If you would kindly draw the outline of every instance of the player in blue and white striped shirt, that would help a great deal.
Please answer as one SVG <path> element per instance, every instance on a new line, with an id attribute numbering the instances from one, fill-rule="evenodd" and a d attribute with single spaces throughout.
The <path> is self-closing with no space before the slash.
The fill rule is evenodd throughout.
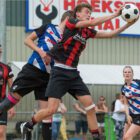
<path id="1" fill-rule="evenodd" d="M 125 66 L 123 70 L 123 74 L 125 82 L 125 83 L 122 88 L 122 94 L 124 95 L 126 108 L 126 115 L 127 123 L 125 124 L 124 133 L 124 139 L 122 140 L 128 140 L 133 139 L 134 136 L 139 132 L 140 132 L 140 80 L 137 80 L 133 79 L 133 74 L 134 76 L 133 70 L 131 66 Z"/>
<path id="2" fill-rule="evenodd" d="M 45 93 L 46 89 L 49 79 L 50 74 L 50 70 L 53 65 L 53 61 L 50 61 L 50 63 L 46 62 L 46 58 L 48 61 L 47 53 L 53 46 L 61 40 L 63 31 L 65 26 L 65 23 L 70 16 L 72 16 L 73 12 L 72 11 L 68 11 L 63 14 L 63 15 L 61 19 L 61 23 L 57 26 L 56 26 L 52 24 L 48 24 L 41 27 L 33 32 L 25 39 L 25 43 L 27 46 L 33 50 L 33 52 L 30 57 L 27 63 L 27 64 L 24 65 L 22 69 L 19 73 L 12 86 L 11 90 L 11 94 L 9 94 L 7 98 L 2 102 L 0 106 L 0 110 L 1 112 L 4 110 L 8 110 L 12 107 L 17 104 L 22 97 L 26 95 L 32 91 L 34 91 L 36 101 L 37 100 L 39 100 L 40 108 L 42 108 L 46 107 L 47 103 L 46 101 L 49 100 L 45 97 Z M 51 128 L 46 128 L 46 125 L 42 125 L 44 126 L 43 131 L 43 135 L 44 139 L 51 140 L 51 130 L 49 136 L 46 136 L 46 131 L 47 133 L 50 129 Z M 26 140 L 30 140 L 31 138 L 30 132 L 29 135 L 26 136 Z M 38 39 L 38 43 L 37 45 L 33 42 L 37 39 Z M 43 120 L 44 123 L 47 120 Z"/>

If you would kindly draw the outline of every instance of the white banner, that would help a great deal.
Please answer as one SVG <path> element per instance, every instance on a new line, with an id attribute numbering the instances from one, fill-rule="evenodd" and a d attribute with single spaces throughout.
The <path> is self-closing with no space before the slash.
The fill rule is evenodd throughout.
<path id="1" fill-rule="evenodd" d="M 78 4 L 82 2 L 86 2 L 90 3 L 93 8 L 92 17 L 95 18 L 97 17 L 109 15 L 115 12 L 119 7 L 119 6 L 124 4 L 125 3 L 135 3 L 139 9 L 140 11 L 140 0 L 26 0 L 26 31 L 30 31 L 41 26 L 43 24 L 51 22 L 51 23 L 55 24 L 59 24 L 62 14 L 67 10 L 72 10 Z M 117 18 L 116 18 L 101 25 L 96 27 L 95 29 L 100 30 L 108 31 L 113 30 L 117 28 L 119 28 L 126 23 L 121 17 Z M 122 33 L 122 35 L 127 36 L 140 36 L 140 18 L 135 24 L 128 29 Z"/>

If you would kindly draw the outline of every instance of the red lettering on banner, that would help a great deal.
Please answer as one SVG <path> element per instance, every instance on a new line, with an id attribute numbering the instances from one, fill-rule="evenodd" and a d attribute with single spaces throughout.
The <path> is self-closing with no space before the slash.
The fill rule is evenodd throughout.
<path id="1" fill-rule="evenodd" d="M 140 3 L 136 3 L 136 5 L 140 11 Z"/>
<path id="2" fill-rule="evenodd" d="M 70 3 L 68 0 L 64 0 L 64 10 L 68 10 L 70 6 L 71 8 L 70 9 L 74 9 L 75 7 L 75 0 L 71 0 Z"/>
<path id="3" fill-rule="evenodd" d="M 101 30 L 102 30 L 102 24 L 100 24 L 99 26 L 98 24 L 98 29 Z"/>
<path id="4" fill-rule="evenodd" d="M 123 2 L 121 1 L 116 1 L 114 4 L 114 6 L 117 8 L 121 8 L 119 7 L 123 5 Z"/>
<path id="5" fill-rule="evenodd" d="M 108 21 L 103 24 L 101 24 L 97 26 L 96 26 L 98 30 L 112 30 L 120 28 L 120 19 L 116 18 L 116 19 L 112 21 L 115 21 L 113 25 L 113 22 L 110 20 Z M 92 17 L 91 20 L 94 20 L 94 17 Z M 92 26 L 93 29 L 96 27 Z M 96 18 L 95 19 L 96 21 Z"/>
<path id="6" fill-rule="evenodd" d="M 113 12 L 111 7 L 110 6 L 112 3 L 112 1 L 107 1 L 109 2 L 105 1 L 102 1 L 102 12 L 107 12 L 107 9 L 111 14 Z"/>
<path id="7" fill-rule="evenodd" d="M 120 21 L 121 20 L 117 19 L 115 21 L 116 28 L 115 26 L 116 29 L 120 28 Z"/>
<path id="8" fill-rule="evenodd" d="M 91 0 L 91 5 L 93 8 L 93 12 L 101 12 L 100 7 L 100 0 Z"/>
<path id="9" fill-rule="evenodd" d="M 111 30 L 114 30 L 113 24 L 111 20 L 110 20 L 104 23 L 104 30 L 109 30 L 107 29 Z"/>

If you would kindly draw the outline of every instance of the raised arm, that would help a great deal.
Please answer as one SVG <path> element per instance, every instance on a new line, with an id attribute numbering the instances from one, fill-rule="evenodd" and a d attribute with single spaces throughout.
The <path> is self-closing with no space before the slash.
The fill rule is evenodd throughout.
<path id="1" fill-rule="evenodd" d="M 134 22 L 128 23 L 117 29 L 113 31 L 108 32 L 102 31 L 98 31 L 96 35 L 94 36 L 97 38 L 110 38 L 115 36 L 119 34 L 128 28 L 136 22 L 135 20 Z"/>
<path id="2" fill-rule="evenodd" d="M 46 64 L 49 64 L 51 60 L 51 59 L 47 54 L 47 53 L 38 47 L 34 41 L 38 38 L 37 34 L 35 31 L 33 32 L 29 35 L 28 35 L 24 41 L 25 45 L 34 51 L 36 51 L 41 57 L 42 58 L 43 58 Z"/>
<path id="3" fill-rule="evenodd" d="M 121 9 L 120 9 L 115 13 L 111 15 L 107 16 L 106 16 L 95 18 L 92 20 L 80 21 L 76 24 L 76 28 L 86 27 L 95 26 L 96 26 L 105 22 L 109 20 L 111 20 L 115 18 L 116 17 L 120 16 L 121 13 Z"/>
<path id="4" fill-rule="evenodd" d="M 35 51 L 39 53 L 40 49 L 41 48 L 38 48 L 36 44 L 33 42 L 38 38 L 36 32 L 35 31 L 33 32 L 25 38 L 24 43 L 26 46 Z"/>

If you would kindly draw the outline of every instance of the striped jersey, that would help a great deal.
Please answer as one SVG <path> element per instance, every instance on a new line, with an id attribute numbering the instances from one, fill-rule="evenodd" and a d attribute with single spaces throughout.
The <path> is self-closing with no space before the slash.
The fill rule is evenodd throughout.
<path id="1" fill-rule="evenodd" d="M 79 57 L 81 53 L 85 48 L 87 39 L 90 38 L 94 38 L 96 34 L 96 30 L 89 28 L 76 28 L 76 23 L 80 21 L 78 19 L 70 18 L 66 23 L 66 27 L 65 27 L 62 40 L 57 44 L 53 47 L 53 48 L 49 53 L 50 56 L 57 61 L 63 64 L 76 68 L 78 64 L 79 60 Z"/>
<path id="2" fill-rule="evenodd" d="M 133 80 L 131 84 L 129 85 L 131 86 L 127 86 L 125 83 L 122 88 L 122 92 L 128 100 L 129 109 L 129 113 L 132 114 L 140 114 L 140 80 Z"/>
<path id="3" fill-rule="evenodd" d="M 6 97 L 6 88 L 8 80 L 9 79 L 13 77 L 14 76 L 12 71 L 10 67 L 7 65 L 1 62 L 0 63 L 0 99 L 2 99 Z"/>
<path id="4" fill-rule="evenodd" d="M 38 37 L 38 42 L 37 46 L 46 52 L 46 53 L 52 49 L 53 45 L 54 45 L 60 41 L 62 37 L 62 35 L 61 31 L 58 26 L 52 24 L 48 24 L 46 25 L 41 27 L 35 30 L 36 33 Z M 33 65 L 39 69 L 45 72 L 50 73 L 51 67 L 52 67 L 54 63 L 52 60 L 50 64 L 45 64 L 44 60 L 41 57 L 36 51 L 33 51 L 33 52 L 28 61 L 29 64 Z"/>

